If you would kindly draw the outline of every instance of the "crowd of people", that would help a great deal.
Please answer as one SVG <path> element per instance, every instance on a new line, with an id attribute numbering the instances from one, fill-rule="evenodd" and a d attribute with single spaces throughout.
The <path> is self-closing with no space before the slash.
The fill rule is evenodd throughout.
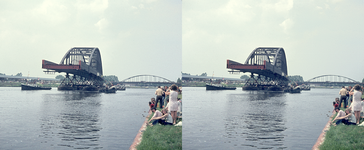
<path id="1" fill-rule="evenodd" d="M 335 98 L 335 100 L 333 103 L 334 111 L 338 113 L 334 120 L 332 122 L 333 125 L 337 125 L 341 123 L 345 124 L 346 125 L 359 125 L 360 123 L 360 119 L 363 118 L 364 104 L 362 97 L 364 89 L 363 87 L 357 84 L 353 87 L 350 86 L 346 88 L 344 85 L 341 90 L 339 92 L 340 98 Z M 343 111 L 339 108 L 343 107 L 346 111 Z M 347 103 L 350 101 L 350 104 Z"/>
<path id="2" fill-rule="evenodd" d="M 175 125 L 176 123 L 177 118 L 182 118 L 182 100 L 178 98 L 178 95 L 182 92 L 181 88 L 174 84 L 169 87 L 166 86 L 162 87 L 158 86 L 158 88 L 155 92 L 156 98 L 153 97 L 149 103 L 150 111 L 152 111 L 154 114 L 147 124 L 152 126 L 156 124 L 156 123 L 160 123 L 162 125 Z M 156 109 L 158 107 L 162 110 L 160 111 Z"/>

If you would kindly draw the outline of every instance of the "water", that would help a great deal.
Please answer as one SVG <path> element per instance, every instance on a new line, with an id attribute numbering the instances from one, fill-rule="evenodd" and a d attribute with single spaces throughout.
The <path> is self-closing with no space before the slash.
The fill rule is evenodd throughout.
<path id="1" fill-rule="evenodd" d="M 118 91 L 114 94 L 94 93 L 88 93 L 57 91 L 54 87 L 52 90 L 40 91 L 21 91 L 19 87 L 0 87 L 0 149 L 109 149 L 128 149 L 132 143 L 147 115 L 149 110 L 148 103 L 151 97 L 155 97 L 154 93 L 156 89 L 128 89 L 125 91 Z"/>
<path id="2" fill-rule="evenodd" d="M 302 150 L 311 149 L 327 122 L 333 110 L 332 103 L 337 96 L 339 89 L 313 89 L 296 94 L 282 93 L 268 93 L 253 91 L 244 91 L 240 88 L 233 91 L 206 91 L 205 88 L 199 88 L 185 87 L 183 90 L 183 109 L 184 113 L 183 132 L 183 149 L 304 149 Z"/>

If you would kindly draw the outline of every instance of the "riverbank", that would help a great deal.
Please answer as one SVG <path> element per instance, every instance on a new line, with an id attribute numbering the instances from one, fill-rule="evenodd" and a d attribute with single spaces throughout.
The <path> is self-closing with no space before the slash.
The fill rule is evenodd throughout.
<path id="1" fill-rule="evenodd" d="M 133 143 L 130 147 L 129 149 L 132 150 L 136 149 L 141 150 L 151 150 L 156 149 L 154 150 L 165 149 L 182 149 L 182 126 L 178 126 L 168 125 L 164 126 L 159 124 L 157 124 L 153 126 L 146 126 L 147 122 L 151 119 L 154 114 L 154 113 L 150 112 L 148 116 L 144 122 L 135 139 Z M 176 123 L 182 122 L 182 118 L 177 118 Z M 182 99 L 182 94 L 179 94 L 177 98 Z M 157 107 L 157 110 L 161 111 L 161 109 Z"/>
<path id="2" fill-rule="evenodd" d="M 337 113 L 334 113 L 330 118 L 327 125 L 325 127 L 323 131 L 323 136 L 320 135 L 319 139 L 315 145 L 312 149 L 328 150 L 339 149 L 349 149 L 364 149 L 364 128 L 363 126 L 353 125 L 346 125 L 342 124 L 335 126 L 330 125 L 330 122 L 336 117 Z M 364 120 L 362 117 L 360 121 L 361 124 Z M 341 108 L 342 111 L 346 110 L 343 108 Z"/>
<path id="3" fill-rule="evenodd" d="M 165 126 L 157 124 L 153 126 L 147 126 L 144 132 L 142 133 L 141 137 L 141 142 L 137 145 L 136 149 L 141 150 L 151 150 L 170 149 L 174 149 L 181 150 L 182 148 L 182 126 L 177 126 L 167 125 Z M 155 114 L 153 113 L 149 116 L 148 120 Z M 182 121 L 183 120 L 178 118 L 177 123 Z"/>

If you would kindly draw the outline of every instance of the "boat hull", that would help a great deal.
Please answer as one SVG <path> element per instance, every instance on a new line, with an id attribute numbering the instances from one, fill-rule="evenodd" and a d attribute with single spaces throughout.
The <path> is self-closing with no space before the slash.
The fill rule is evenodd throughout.
<path id="1" fill-rule="evenodd" d="M 206 90 L 236 90 L 236 87 L 232 88 L 219 86 L 207 85 L 206 86 Z"/>
<path id="2" fill-rule="evenodd" d="M 25 85 L 21 85 L 21 90 L 51 90 L 50 86 L 49 88 L 47 87 L 40 87 Z"/>

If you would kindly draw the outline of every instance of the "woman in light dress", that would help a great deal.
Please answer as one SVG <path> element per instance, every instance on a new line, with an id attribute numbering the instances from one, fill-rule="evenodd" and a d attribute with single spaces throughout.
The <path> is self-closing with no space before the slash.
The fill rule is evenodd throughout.
<path id="1" fill-rule="evenodd" d="M 350 90 L 349 95 L 353 95 L 353 101 L 351 105 L 351 108 L 354 113 L 356 120 L 356 124 L 359 124 L 360 114 L 361 109 L 362 111 L 361 103 L 361 99 L 362 93 L 360 85 L 356 84 L 358 85 L 356 85 Z M 354 89 L 354 93 L 353 91 Z"/>
<path id="2" fill-rule="evenodd" d="M 171 87 L 171 88 L 170 92 L 166 92 L 167 95 L 169 95 L 169 104 L 168 109 L 171 113 L 172 118 L 173 120 L 173 124 L 176 124 L 177 113 L 178 107 L 177 98 L 178 96 L 177 87 L 174 83 Z"/>

